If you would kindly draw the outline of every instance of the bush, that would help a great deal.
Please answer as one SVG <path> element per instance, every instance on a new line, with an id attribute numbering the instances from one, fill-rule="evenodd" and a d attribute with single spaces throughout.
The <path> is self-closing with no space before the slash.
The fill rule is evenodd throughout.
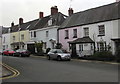
<path id="1" fill-rule="evenodd" d="M 112 52 L 108 51 L 103 51 L 99 52 L 94 52 L 96 53 L 92 56 L 94 59 L 101 60 L 110 60 L 108 61 L 112 60 L 115 60 L 115 56 L 112 55 Z"/>
<path id="2" fill-rule="evenodd" d="M 35 42 L 35 46 L 37 50 L 37 54 L 39 55 L 43 55 L 44 53 L 42 47 L 43 49 L 43 42 L 37 42 L 39 43 Z"/>

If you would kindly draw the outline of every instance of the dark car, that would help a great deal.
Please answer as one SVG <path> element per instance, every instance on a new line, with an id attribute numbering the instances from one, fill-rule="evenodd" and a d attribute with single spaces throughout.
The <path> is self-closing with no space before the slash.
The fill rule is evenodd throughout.
<path id="1" fill-rule="evenodd" d="M 53 49 L 49 51 L 47 55 L 48 60 L 53 59 L 57 59 L 58 61 L 63 60 L 69 60 L 70 62 L 71 58 L 71 55 L 67 52 L 65 50 L 57 49 Z"/>
<path id="2" fill-rule="evenodd" d="M 5 55 L 9 55 L 7 56 L 11 55 L 14 55 L 15 51 L 10 49 L 7 49 L 3 51 L 2 54 Z"/>
<path id="3" fill-rule="evenodd" d="M 28 57 L 30 56 L 30 52 L 28 50 L 24 49 L 18 49 L 17 51 L 16 49 L 14 56 L 25 57 L 25 56 Z"/>

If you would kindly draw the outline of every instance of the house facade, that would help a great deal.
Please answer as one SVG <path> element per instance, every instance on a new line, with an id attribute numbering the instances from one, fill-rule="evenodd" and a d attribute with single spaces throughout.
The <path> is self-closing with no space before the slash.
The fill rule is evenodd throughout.
<path id="1" fill-rule="evenodd" d="M 10 49 L 11 48 L 10 43 L 10 28 L 4 28 L 3 26 L 2 31 L 2 48 L 3 50 Z"/>
<path id="2" fill-rule="evenodd" d="M 119 25 L 120 17 L 118 15 L 118 11 L 120 2 L 116 2 L 111 4 L 110 4 L 95 8 L 80 12 L 76 13 L 73 14 L 66 19 L 61 26 L 61 28 L 59 30 L 59 43 L 62 43 L 64 49 L 71 52 L 73 55 L 77 55 L 81 57 L 82 56 L 88 55 L 92 55 L 94 52 L 95 51 L 110 50 L 115 56 L 116 52 L 117 54 L 118 46 L 120 46 L 120 38 L 119 31 L 120 29 L 118 25 Z M 111 10 L 108 10 L 109 9 Z"/>
<path id="3" fill-rule="evenodd" d="M 29 35 L 30 37 L 29 32 L 29 27 L 30 29 L 33 21 L 28 21 L 30 22 L 23 23 L 23 18 L 19 18 L 19 24 L 18 25 L 14 25 L 14 23 L 11 23 L 11 28 L 10 26 L 11 32 L 10 30 L 11 34 L 10 32 L 10 40 L 11 38 L 10 43 L 12 49 L 20 49 L 18 48 L 22 49 L 26 49 L 29 47 L 27 46 L 29 41 L 30 41 L 30 39 Z"/>
<path id="4" fill-rule="evenodd" d="M 2 26 L 0 26 L 0 53 L 2 50 Z"/>
<path id="5" fill-rule="evenodd" d="M 43 49 L 45 53 L 47 48 L 51 48 L 51 49 L 55 48 L 55 46 L 58 41 L 58 32 L 57 30 L 66 18 L 66 17 L 68 17 L 63 14 L 59 12 L 58 13 L 58 9 L 57 6 L 53 6 L 55 7 L 51 7 L 51 15 L 44 17 L 43 16 L 43 12 L 40 12 L 39 16 L 40 16 L 39 20 L 33 29 L 30 30 L 30 37 L 32 41 L 37 42 L 43 42 Z"/>

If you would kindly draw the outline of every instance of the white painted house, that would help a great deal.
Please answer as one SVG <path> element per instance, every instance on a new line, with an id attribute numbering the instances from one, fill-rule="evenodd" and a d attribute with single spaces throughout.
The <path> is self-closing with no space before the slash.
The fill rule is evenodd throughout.
<path id="1" fill-rule="evenodd" d="M 2 50 L 2 26 L 0 26 L 0 53 Z"/>
<path id="2" fill-rule="evenodd" d="M 120 14 L 118 10 L 120 6 L 120 2 L 117 2 L 110 4 L 95 8 L 94 8 L 87 10 L 76 13 L 73 14 L 66 19 L 59 30 L 59 43 L 62 43 L 64 49 L 69 50 L 67 51 L 72 51 L 72 54 L 76 54 L 80 56 L 88 55 L 92 55 L 95 50 L 98 51 L 104 50 L 108 50 L 109 49 L 114 55 L 118 53 L 118 51 L 120 48 L 120 26 L 119 28 L 120 20 L 120 16 L 117 14 Z"/>
<path id="3" fill-rule="evenodd" d="M 58 32 L 57 30 L 66 18 L 68 16 L 63 15 L 62 13 L 58 12 L 58 10 L 57 6 L 53 6 L 55 7 L 51 7 L 51 15 L 44 17 L 43 16 L 43 12 L 40 12 L 39 16 L 40 16 L 39 20 L 36 24 L 34 28 L 30 30 L 30 36 L 33 41 L 40 42 L 42 41 L 44 43 L 43 45 L 43 49 L 45 53 L 47 48 L 51 48 L 51 49 L 55 48 L 55 46 L 57 42 L 58 38 L 57 35 L 58 37 Z"/>
<path id="4" fill-rule="evenodd" d="M 4 28 L 3 26 L 2 31 L 2 48 L 3 50 L 7 49 L 11 49 L 10 42 L 10 28 Z"/>

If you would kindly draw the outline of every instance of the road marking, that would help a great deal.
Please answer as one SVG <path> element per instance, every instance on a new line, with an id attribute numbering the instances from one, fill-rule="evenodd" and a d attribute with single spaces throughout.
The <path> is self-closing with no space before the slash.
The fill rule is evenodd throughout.
<path id="1" fill-rule="evenodd" d="M 120 63 L 109 62 L 97 61 L 92 60 L 94 61 L 91 60 L 87 60 L 75 59 L 70 59 L 73 61 L 86 62 L 90 62 L 103 63 L 112 64 L 116 65 L 120 64 Z M 30 56 L 30 57 L 43 58 L 47 58 L 44 56 Z"/>
<path id="2" fill-rule="evenodd" d="M 1 64 L 1 65 L 13 73 L 12 75 L 0 78 L 1 79 L 7 79 L 11 78 L 16 77 L 21 74 L 20 73 L 18 70 L 17 70 L 11 67 L 4 63 Z"/>

